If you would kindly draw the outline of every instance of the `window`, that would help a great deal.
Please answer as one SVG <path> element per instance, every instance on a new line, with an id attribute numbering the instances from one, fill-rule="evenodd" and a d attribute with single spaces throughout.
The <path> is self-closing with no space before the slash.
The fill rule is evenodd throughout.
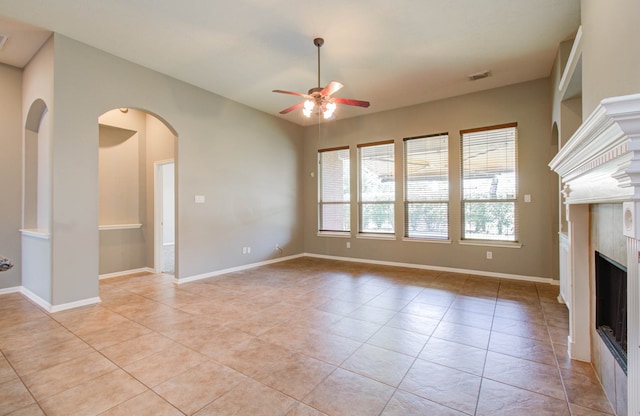
<path id="1" fill-rule="evenodd" d="M 394 141 L 358 145 L 359 165 L 359 233 L 372 233 L 391 234 L 395 233 L 394 218 L 395 186 Z"/>
<path id="2" fill-rule="evenodd" d="M 516 204 L 517 188 L 517 159 L 516 155 L 517 141 L 517 123 L 461 131 L 462 203 L 462 238 L 473 240 L 517 241 L 517 208 Z"/>
<path id="3" fill-rule="evenodd" d="M 404 139 L 405 205 L 405 237 L 429 239 L 449 239 L 448 227 L 449 189 L 448 160 L 448 133 Z"/>
<path id="4" fill-rule="evenodd" d="M 319 170 L 319 231 L 346 232 L 350 231 L 350 160 L 348 147 L 339 147 L 341 148 L 325 149 L 319 150 L 318 156 Z"/>

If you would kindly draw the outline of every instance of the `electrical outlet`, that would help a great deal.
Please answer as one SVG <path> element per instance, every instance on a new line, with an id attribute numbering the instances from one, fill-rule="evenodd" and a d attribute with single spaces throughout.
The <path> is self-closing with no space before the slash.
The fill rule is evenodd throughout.
<path id="1" fill-rule="evenodd" d="M 351 246 L 351 243 L 350 242 L 346 242 L 346 247 L 348 250 Z"/>
<path id="2" fill-rule="evenodd" d="M 490 260 L 494 257 L 492 257 L 492 253 L 491 251 L 487 251 L 486 254 L 486 258 Z"/>

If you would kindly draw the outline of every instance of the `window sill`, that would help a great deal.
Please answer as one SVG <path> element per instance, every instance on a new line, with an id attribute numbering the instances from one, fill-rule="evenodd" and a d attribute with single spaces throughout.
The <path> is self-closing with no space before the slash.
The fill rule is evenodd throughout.
<path id="1" fill-rule="evenodd" d="M 408 237 L 404 237 L 403 236 L 402 241 L 411 242 L 425 243 L 446 244 L 450 244 L 453 242 L 449 239 L 430 239 L 424 238 Z"/>
<path id="2" fill-rule="evenodd" d="M 523 244 L 516 242 L 498 241 L 476 240 L 478 241 L 468 240 L 460 240 L 457 242 L 461 245 L 478 246 L 494 247 L 509 248 L 519 249 L 522 248 Z"/>
<path id="3" fill-rule="evenodd" d="M 393 234 L 379 234 L 361 233 L 356 236 L 356 238 L 363 239 L 384 240 L 395 240 L 397 235 Z"/>
<path id="4" fill-rule="evenodd" d="M 329 231 L 318 231 L 316 236 L 323 237 L 330 237 L 347 238 L 351 238 L 351 233 L 349 232 Z"/>

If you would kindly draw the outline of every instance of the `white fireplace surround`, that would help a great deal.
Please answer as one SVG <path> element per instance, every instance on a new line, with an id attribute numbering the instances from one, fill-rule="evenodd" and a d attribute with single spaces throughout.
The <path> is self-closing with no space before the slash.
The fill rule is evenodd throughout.
<path id="1" fill-rule="evenodd" d="M 549 167 L 561 177 L 565 204 L 567 204 L 568 240 L 562 249 L 567 257 L 561 271 L 561 296 L 568 306 L 570 326 L 568 344 L 569 354 L 573 359 L 592 362 L 590 333 L 594 314 L 591 309 L 593 293 L 590 276 L 594 265 L 589 244 L 589 204 L 606 203 L 623 203 L 623 223 L 621 229 L 627 240 L 628 372 L 627 396 L 628 400 L 628 415 L 640 416 L 640 297 L 640 94 L 608 98 L 602 101 L 550 163 Z"/>

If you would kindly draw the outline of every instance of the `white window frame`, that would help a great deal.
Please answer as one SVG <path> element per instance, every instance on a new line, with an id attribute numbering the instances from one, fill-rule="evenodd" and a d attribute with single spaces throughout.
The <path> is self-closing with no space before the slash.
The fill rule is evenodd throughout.
<path id="1" fill-rule="evenodd" d="M 350 192 L 351 181 L 350 176 L 351 172 L 350 159 L 350 151 L 349 146 L 343 146 L 318 150 L 318 232 L 329 234 L 343 234 L 348 235 L 351 231 L 351 203 Z M 346 178 L 343 176 L 339 178 L 343 186 L 347 188 L 347 194 L 350 197 L 346 200 L 323 194 L 324 189 L 323 182 L 327 179 L 329 174 L 326 170 L 323 163 L 323 156 L 332 153 L 341 152 L 346 155 L 347 159 Z M 329 227 L 325 226 L 324 215 L 325 210 L 342 205 L 347 218 L 343 220 L 343 228 L 338 230 L 337 227 Z"/>
<path id="2" fill-rule="evenodd" d="M 461 154 L 461 238 L 463 242 L 482 242 L 512 244 L 517 244 L 519 240 L 518 213 L 518 140 L 517 123 L 504 124 L 460 131 Z M 476 230 L 481 227 L 482 231 L 467 231 L 467 226 L 473 224 L 466 210 L 475 205 L 478 209 L 483 206 L 493 208 L 493 212 L 483 219 L 483 224 L 474 223 Z M 488 175 L 493 171 L 495 175 L 490 184 L 488 181 Z M 495 165 L 508 167 L 501 172 Z M 478 150 L 480 145 L 486 147 L 484 153 Z M 507 185 L 501 191 L 503 182 Z M 478 185 L 473 185 L 473 181 Z"/>

